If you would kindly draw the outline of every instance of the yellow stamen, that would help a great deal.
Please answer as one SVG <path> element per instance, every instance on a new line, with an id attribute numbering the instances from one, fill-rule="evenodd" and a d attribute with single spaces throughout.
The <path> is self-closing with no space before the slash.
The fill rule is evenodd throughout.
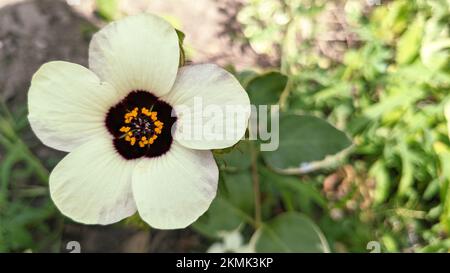
<path id="1" fill-rule="evenodd" d="M 120 128 L 120 132 L 122 132 L 126 133 L 132 128 L 125 126 L 124 126 Z"/>
<path id="2" fill-rule="evenodd" d="M 158 136 L 162 131 L 164 123 L 159 120 L 158 119 L 156 111 L 151 111 L 145 107 L 140 108 L 136 107 L 128 112 L 124 114 L 124 123 L 128 124 L 132 123 L 133 124 L 128 126 L 126 125 L 120 127 L 119 131 L 123 133 L 125 137 L 125 141 L 129 142 L 132 147 L 137 144 L 143 149 L 146 145 L 150 145 L 154 143 Z M 143 115 L 147 116 L 148 120 L 143 122 L 148 122 L 153 125 L 153 135 L 141 135 L 146 134 L 148 129 L 143 129 L 142 125 L 138 125 L 134 123 L 134 120 L 138 118 L 138 116 L 143 119 Z M 136 135 L 142 136 L 137 138 Z"/>

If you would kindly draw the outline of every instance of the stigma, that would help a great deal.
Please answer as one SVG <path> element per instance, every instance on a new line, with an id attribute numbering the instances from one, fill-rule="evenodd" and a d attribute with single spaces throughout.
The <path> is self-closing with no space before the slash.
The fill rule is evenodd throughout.
<path id="1" fill-rule="evenodd" d="M 152 111 L 144 107 L 140 108 L 136 106 L 133 110 L 129 111 L 123 116 L 124 120 L 124 125 L 118 130 L 122 133 L 122 137 L 132 146 L 138 144 L 142 148 L 148 147 L 149 145 L 153 144 L 158 137 L 162 132 L 163 127 L 164 123 L 158 120 L 157 113 L 156 111 Z"/>

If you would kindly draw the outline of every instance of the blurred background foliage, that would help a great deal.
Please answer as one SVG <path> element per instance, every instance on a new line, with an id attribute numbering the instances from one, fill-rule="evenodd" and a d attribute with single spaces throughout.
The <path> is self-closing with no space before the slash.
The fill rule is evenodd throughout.
<path id="1" fill-rule="evenodd" d="M 239 27 L 226 33 L 234 42 L 248 45 L 253 52 L 270 60 L 270 66 L 236 69 L 231 62 L 228 69 L 236 75 L 247 91 L 254 105 L 280 105 L 280 148 L 274 151 L 260 151 L 259 147 L 264 141 L 242 141 L 233 148 L 214 152 L 221 171 L 218 194 L 207 213 L 191 226 L 203 239 L 198 250 L 214 252 L 368 252 L 368 242 L 377 241 L 384 252 L 448 252 L 450 248 L 450 145 L 444 108 L 449 99 L 450 72 L 449 57 L 450 39 L 449 34 L 450 0 L 396 0 L 392 1 L 372 0 L 327 1 L 323 0 L 241 0 L 234 18 Z M 57 211 L 48 196 L 47 183 L 48 173 L 60 157 L 37 158 L 26 141 L 27 130 L 26 108 L 11 112 L 3 100 L 0 118 L 0 252 L 19 251 L 60 251 L 65 219 Z M 96 0 L 96 14 L 104 21 L 111 21 L 124 16 L 119 7 L 120 1 Z M 135 216 L 119 224 L 148 230 L 139 217 Z M 196 52 L 185 45 L 188 62 Z M 165 17 L 178 28 L 183 29 L 174 17 Z"/>

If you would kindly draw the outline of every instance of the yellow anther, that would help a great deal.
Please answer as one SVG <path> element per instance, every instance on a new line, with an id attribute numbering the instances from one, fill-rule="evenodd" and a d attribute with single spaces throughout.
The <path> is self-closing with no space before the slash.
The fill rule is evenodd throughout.
<path id="1" fill-rule="evenodd" d="M 136 107 L 135 109 L 130 112 L 125 114 L 124 116 L 125 120 L 130 120 L 130 122 L 133 118 L 137 117 L 138 111 Z"/>
<path id="2" fill-rule="evenodd" d="M 145 108 L 143 108 L 142 111 L 143 114 L 147 116 L 150 116 L 151 115 L 149 110 Z"/>
<path id="3" fill-rule="evenodd" d="M 124 126 L 120 128 L 120 132 L 124 132 L 124 133 L 128 132 L 131 128 L 126 126 Z"/>
<path id="4" fill-rule="evenodd" d="M 129 142 L 131 146 L 138 144 L 142 149 L 147 145 L 154 143 L 158 136 L 162 131 L 164 123 L 157 119 L 157 111 L 152 111 L 145 107 L 135 107 L 131 110 L 124 114 L 124 122 L 127 124 L 132 123 L 132 125 L 127 126 L 127 125 L 120 127 L 119 131 L 124 133 L 125 137 L 125 141 Z M 152 123 L 154 132 L 153 135 L 146 135 L 138 138 L 134 135 L 141 135 L 147 133 L 148 127 L 146 129 L 140 124 L 134 124 L 134 120 L 140 115 L 144 115 L 148 117 L 148 120 L 143 119 L 144 122 L 148 122 Z M 139 117 L 142 118 L 142 116 Z M 151 125 L 151 124 L 145 126 Z"/>

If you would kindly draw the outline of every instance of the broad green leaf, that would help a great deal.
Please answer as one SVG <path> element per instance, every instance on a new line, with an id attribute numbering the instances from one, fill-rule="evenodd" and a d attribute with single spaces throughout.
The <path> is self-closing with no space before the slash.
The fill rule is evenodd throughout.
<path id="1" fill-rule="evenodd" d="M 283 114 L 280 116 L 279 137 L 279 146 L 277 150 L 273 151 L 262 152 L 264 160 L 273 168 L 278 170 L 299 169 L 307 168 L 309 163 L 322 160 L 327 156 L 336 154 L 351 146 L 352 142 L 345 133 L 337 129 L 324 120 L 316 117 L 293 114 Z"/>
<path id="2" fill-rule="evenodd" d="M 234 71 L 234 74 L 236 74 L 236 77 L 241 84 L 244 88 L 247 88 L 248 83 L 254 78 L 258 76 L 258 75 L 255 71 L 249 70 L 243 70 L 245 71 L 240 71 L 238 72 Z"/>
<path id="3" fill-rule="evenodd" d="M 246 213 L 243 212 L 237 207 L 232 204 L 222 196 L 217 196 L 212 203 L 210 207 L 207 212 L 200 217 L 197 221 L 193 223 L 192 227 L 197 231 L 206 236 L 212 238 L 219 238 L 219 231 L 228 231 L 236 229 L 243 221 L 241 216 Z"/>
<path id="4" fill-rule="evenodd" d="M 281 94 L 285 88 L 288 80 L 287 76 L 284 75 L 278 72 L 273 71 L 253 78 L 248 82 L 246 89 L 249 95 L 251 103 L 254 105 L 273 105 L 278 103 Z"/>
<path id="5" fill-rule="evenodd" d="M 217 237 L 220 231 L 230 231 L 235 229 L 242 223 L 249 220 L 253 214 L 253 194 L 251 177 L 249 172 L 241 172 L 237 173 L 230 173 L 222 174 L 217 197 L 215 198 L 207 212 L 198 219 L 193 225 L 196 230 L 209 237 Z"/>
<path id="6" fill-rule="evenodd" d="M 249 171 L 245 172 L 231 173 L 223 173 L 224 187 L 224 197 L 232 204 L 248 214 L 252 215 L 254 211 L 254 199 L 252 178 Z"/>
<path id="7" fill-rule="evenodd" d="M 261 166 L 259 167 L 260 177 L 261 182 L 265 185 L 272 185 L 276 191 L 280 191 L 288 193 L 293 197 L 292 200 L 294 206 L 305 213 L 312 212 L 312 210 L 318 206 L 322 207 L 323 209 L 327 209 L 327 201 L 322 195 L 317 187 L 313 183 L 309 183 L 302 181 L 299 177 L 295 176 L 287 175 L 281 175 Z"/>
<path id="8" fill-rule="evenodd" d="M 214 155 L 219 166 L 221 170 L 223 170 L 232 172 L 245 170 L 249 168 L 251 164 L 251 159 L 250 148 L 249 143 L 245 141 L 241 141 L 229 152 L 219 153 L 215 153 Z"/>
<path id="9" fill-rule="evenodd" d="M 302 214 L 294 212 L 289 212 L 280 215 L 262 226 L 256 233 L 256 252 L 280 252 L 284 253 L 289 252 L 293 252 L 297 253 L 304 252 L 315 252 L 323 253 L 330 252 L 328 243 L 319 228 L 306 216 Z"/>

